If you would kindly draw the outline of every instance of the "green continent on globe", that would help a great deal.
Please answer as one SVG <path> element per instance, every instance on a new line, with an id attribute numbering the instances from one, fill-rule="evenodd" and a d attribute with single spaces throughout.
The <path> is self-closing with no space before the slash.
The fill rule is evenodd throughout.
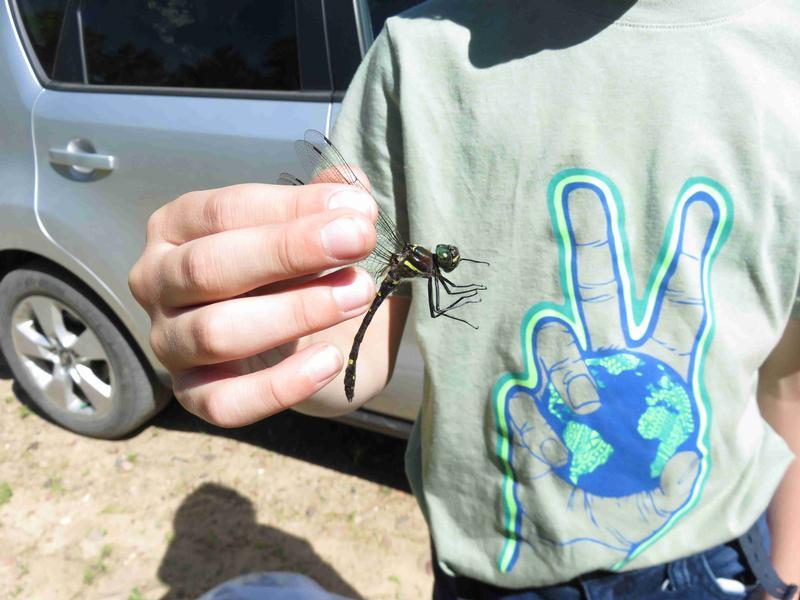
<path id="1" fill-rule="evenodd" d="M 585 361 L 588 366 L 599 366 L 603 368 L 611 375 L 618 375 L 623 372 L 636 369 L 643 363 L 640 359 L 634 355 L 626 353 L 619 353 L 612 356 L 608 356 L 600 358 L 590 358 Z"/>
<path id="2" fill-rule="evenodd" d="M 613 447 L 604 441 L 602 437 L 598 432 L 587 426 L 570 420 L 566 425 L 563 436 L 563 440 L 571 453 L 570 472 L 569 477 L 573 484 L 577 485 L 579 477 L 585 474 L 590 473 L 608 461 L 613 451 Z"/>
<path id="3" fill-rule="evenodd" d="M 656 455 L 650 465 L 651 476 L 655 477 L 659 476 L 665 465 L 674 454 L 676 450 L 693 432 L 695 426 L 691 408 L 691 401 L 683 387 L 671 380 L 669 376 L 665 374 L 659 379 L 657 387 L 651 383 L 647 387 L 649 394 L 645 399 L 649 407 L 640 417 L 638 425 L 638 431 L 643 438 L 659 441 Z"/>
<path id="4" fill-rule="evenodd" d="M 569 421 L 572 413 L 567 407 L 559 393 L 553 384 L 549 382 L 548 386 L 549 396 L 548 408 L 551 414 L 561 421 L 565 423 Z"/>

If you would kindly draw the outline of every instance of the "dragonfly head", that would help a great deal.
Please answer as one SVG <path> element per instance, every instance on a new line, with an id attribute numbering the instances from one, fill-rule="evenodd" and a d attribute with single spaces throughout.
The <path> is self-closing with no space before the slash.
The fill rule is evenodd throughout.
<path id="1" fill-rule="evenodd" d="M 457 247 L 452 245 L 440 244 L 436 246 L 435 254 L 437 266 L 446 272 L 451 272 L 457 267 L 461 259 L 459 251 Z"/>

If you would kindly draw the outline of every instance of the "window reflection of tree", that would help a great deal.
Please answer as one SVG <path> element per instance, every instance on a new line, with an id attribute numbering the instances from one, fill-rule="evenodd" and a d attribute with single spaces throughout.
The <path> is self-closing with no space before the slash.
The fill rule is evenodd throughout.
<path id="1" fill-rule="evenodd" d="M 252 68 L 240 51 L 229 45 L 216 48 L 191 64 L 183 62 L 170 70 L 165 66 L 163 57 L 151 48 L 137 49 L 132 42 L 127 42 L 115 49 L 110 49 L 106 43 L 107 36 L 85 27 L 84 39 L 90 83 L 110 85 L 141 85 L 154 86 L 281 90 L 299 90 L 296 40 L 292 38 L 279 39 L 269 44 L 265 50 L 260 68 Z"/>
<path id="2" fill-rule="evenodd" d="M 283 90 L 299 90 L 299 81 L 297 65 L 297 47 L 295 39 L 282 39 L 274 42 L 266 48 L 261 69 L 251 68 L 238 50 L 230 46 L 216 48 L 208 55 L 201 58 L 193 65 L 181 64 L 171 78 L 171 85 L 219 88 L 237 88 Z"/>
<path id="3" fill-rule="evenodd" d="M 204 0 L 118 0 L 112 6 L 97 0 L 89 0 L 84 10 L 84 40 L 90 83 L 113 85 L 143 85 L 152 86 L 297 90 L 300 86 L 293 2 L 264 3 L 259 0 L 230 0 L 224 3 Z"/>
<path id="4" fill-rule="evenodd" d="M 132 84 L 162 86 L 167 84 L 167 75 L 160 56 L 151 48 L 137 49 L 132 42 L 127 42 L 112 51 L 106 50 L 106 42 L 107 36 L 89 28 L 84 28 L 83 35 L 89 83 L 115 85 Z"/>
<path id="5" fill-rule="evenodd" d="M 34 12 L 29 12 L 22 9 L 21 13 L 24 26 L 34 50 L 45 72 L 51 74 L 55 58 L 55 54 L 63 16 L 63 10 L 53 9 L 44 9 Z"/>

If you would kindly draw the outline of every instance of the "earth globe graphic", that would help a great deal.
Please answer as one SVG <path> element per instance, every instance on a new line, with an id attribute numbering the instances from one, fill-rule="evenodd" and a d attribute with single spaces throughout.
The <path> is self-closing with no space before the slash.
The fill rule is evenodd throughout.
<path id="1" fill-rule="evenodd" d="M 536 401 L 541 414 L 568 450 L 567 462 L 553 468 L 555 473 L 564 480 L 588 493 L 606 497 L 619 497 L 656 490 L 660 484 L 660 477 L 665 465 L 678 452 L 697 449 L 698 411 L 692 392 L 680 374 L 667 364 L 651 356 L 629 351 L 610 350 L 584 355 L 584 361 L 596 384 L 601 407 L 587 415 L 579 415 L 572 411 L 553 385 L 548 383 Z"/>

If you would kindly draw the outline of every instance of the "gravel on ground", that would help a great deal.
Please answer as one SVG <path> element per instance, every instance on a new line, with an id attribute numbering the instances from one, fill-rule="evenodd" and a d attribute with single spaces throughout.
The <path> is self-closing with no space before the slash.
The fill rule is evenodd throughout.
<path id="1" fill-rule="evenodd" d="M 227 430 L 214 427 L 186 413 L 176 402 L 133 436 L 114 442 L 77 436 L 41 418 L 17 398 L 23 394 L 7 379 L 0 381 L 0 599 L 85 599 L 162 600 L 193 599 L 219 583 L 241 574 L 258 571 L 295 571 L 309 576 L 330 591 L 355 599 L 429 598 L 432 583 L 427 528 L 404 477 L 402 462 L 405 442 L 336 423 L 287 412 L 246 428 Z"/>

